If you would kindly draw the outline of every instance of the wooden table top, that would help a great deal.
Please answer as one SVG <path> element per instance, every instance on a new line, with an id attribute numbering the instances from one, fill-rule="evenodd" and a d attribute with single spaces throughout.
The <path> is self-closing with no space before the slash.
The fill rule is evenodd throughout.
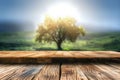
<path id="1" fill-rule="evenodd" d="M 120 80 L 120 52 L 108 51 L 0 51 L 0 63 L 3 63 L 1 64 L 0 65 L 0 80 Z M 73 62 L 75 63 L 71 62 L 71 59 L 75 60 L 76 59 L 80 60 L 77 62 L 79 63 Z M 57 62 L 57 57 L 58 59 L 58 61 L 63 59 L 63 61 L 59 63 L 52 63 L 55 61 Z M 67 60 L 70 60 L 71 63 L 63 63 Z M 31 63 L 29 64 L 17 64 L 19 63 Z M 40 63 L 38 64 L 30 64 L 32 63 Z M 11 63 L 18 63 L 16 64 L 9 64 Z M 2 64 L 4 63 L 10 63 L 8 64 Z M 46 64 L 49 63 L 50 61 L 50 64 Z M 45 64 L 42 64 L 43 63 Z"/>
<path id="2" fill-rule="evenodd" d="M 120 58 L 120 52 L 110 51 L 0 51 L 0 58 Z"/>
<path id="3" fill-rule="evenodd" d="M 83 60 L 84 61 L 89 61 L 95 59 L 95 60 L 98 59 L 109 59 L 107 60 L 112 59 L 120 59 L 120 52 L 108 51 L 0 51 L 0 63 L 55 63 L 64 62 L 68 63 L 68 62 L 72 63 L 75 62 L 79 62 Z"/>
<path id="4" fill-rule="evenodd" d="M 12 65 L 0 64 L 0 80 L 120 80 L 120 64 L 115 63 L 113 64 L 109 62 L 108 62 L 101 64 L 97 63 L 97 64 L 95 63 L 83 64 L 82 63 L 76 64 L 36 64 L 38 65 L 24 64 L 20 65 L 18 64 Z"/>

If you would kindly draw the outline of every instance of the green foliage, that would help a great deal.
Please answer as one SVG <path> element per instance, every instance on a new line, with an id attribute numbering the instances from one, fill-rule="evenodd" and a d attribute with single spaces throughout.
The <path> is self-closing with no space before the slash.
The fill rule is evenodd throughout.
<path id="1" fill-rule="evenodd" d="M 81 38 L 76 41 L 75 43 L 72 43 L 68 41 L 66 41 L 62 44 L 63 50 L 68 50 L 66 51 L 73 50 L 91 50 L 93 51 L 106 50 L 104 51 L 109 50 L 120 51 L 120 45 L 119 47 L 120 41 L 120 34 L 119 32 L 117 33 L 101 33 L 103 34 L 91 33 L 87 34 L 84 38 L 81 39 Z M 35 36 L 32 34 L 35 34 L 35 32 L 20 32 L 18 33 L 0 33 L 0 50 L 56 50 L 56 44 L 54 42 L 50 43 L 36 43 L 34 39 Z"/>

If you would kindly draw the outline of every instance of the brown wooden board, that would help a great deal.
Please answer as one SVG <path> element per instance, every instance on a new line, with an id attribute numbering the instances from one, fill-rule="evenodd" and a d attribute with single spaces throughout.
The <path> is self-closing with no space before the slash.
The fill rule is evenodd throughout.
<path id="1" fill-rule="evenodd" d="M 86 64 L 81 63 L 69 64 L 45 64 L 29 65 L 24 65 L 26 64 L 18 65 L 4 64 L 0 64 L 0 80 L 120 80 L 120 64 L 118 63 L 112 63 L 108 62 L 106 63 L 96 64 L 92 63 Z"/>
<path id="2" fill-rule="evenodd" d="M 113 59 L 120 59 L 120 52 L 108 51 L 0 51 L 0 63 L 50 63 L 65 62 L 78 62 L 83 61 L 87 60 L 85 61 L 96 60 L 101 60 L 108 59 L 106 60 Z"/>

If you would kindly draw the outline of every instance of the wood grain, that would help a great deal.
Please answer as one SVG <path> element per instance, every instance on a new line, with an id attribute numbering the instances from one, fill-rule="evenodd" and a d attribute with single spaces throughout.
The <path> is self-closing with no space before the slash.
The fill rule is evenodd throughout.
<path id="1" fill-rule="evenodd" d="M 48 63 L 63 62 L 75 62 L 79 61 L 78 62 L 85 59 L 85 60 L 96 59 L 94 60 L 99 59 L 120 59 L 120 52 L 108 51 L 0 51 L 0 63 Z"/>
<path id="2" fill-rule="evenodd" d="M 107 51 L 45 51 L 47 52 L 43 51 L 0 51 L 0 63 L 10 63 L 8 64 L 0 64 L 0 80 L 120 80 L 120 54 L 119 52 Z M 71 63 L 64 63 L 65 61 L 69 61 Z M 20 64 L 9 64 L 11 63 L 22 63 Z M 53 64 L 54 62 L 58 62 L 57 64 Z M 30 63 L 28 64 L 21 64 L 23 63 Z M 36 64 L 29 64 L 31 63 L 38 63 Z M 78 62 L 75 61 L 78 60 Z M 46 63 L 51 63 L 49 64 Z M 74 63 L 73 61 L 74 59 Z"/>
<path id="3" fill-rule="evenodd" d="M 71 64 L 61 64 L 63 65 L 57 64 L 45 64 L 29 65 L 14 65 L 0 64 L 0 80 L 120 80 L 120 64 L 117 63 L 113 64 L 108 62 L 106 65 L 106 63 L 100 64 L 96 64 L 92 63 L 88 64 L 79 63 Z"/>
<path id="4" fill-rule="evenodd" d="M 78 66 L 75 64 L 63 64 L 61 68 L 61 73 L 62 71 L 61 76 L 61 80 L 89 80 L 87 78 L 81 70 L 79 70 Z"/>
<path id="5" fill-rule="evenodd" d="M 120 52 L 108 51 L 0 51 L 0 58 L 120 58 Z"/>
<path id="6" fill-rule="evenodd" d="M 35 75 L 36 76 L 32 79 L 37 80 L 59 80 L 59 70 L 60 66 L 56 64 L 57 65 L 54 64 L 52 65 L 45 65 L 39 73 Z"/>

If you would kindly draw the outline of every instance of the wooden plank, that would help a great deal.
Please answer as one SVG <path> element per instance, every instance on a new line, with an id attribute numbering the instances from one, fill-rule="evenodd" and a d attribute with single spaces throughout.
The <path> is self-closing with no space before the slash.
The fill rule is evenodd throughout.
<path id="1" fill-rule="evenodd" d="M 120 80 L 120 70 L 115 71 L 117 70 L 114 68 L 112 68 L 106 65 L 94 65 L 97 67 L 102 71 L 108 75 L 111 79 L 116 80 Z"/>
<path id="2" fill-rule="evenodd" d="M 81 64 L 80 66 L 79 64 L 79 69 L 87 76 L 88 80 L 116 80 L 114 78 L 110 76 L 106 73 L 102 71 L 98 68 L 96 67 L 92 64 Z M 99 64 L 98 63 L 98 65 L 99 65 Z"/>
<path id="3" fill-rule="evenodd" d="M 5 58 L 3 57 L 11 58 L 15 58 L 13 57 L 18 58 L 27 58 L 25 57 L 32 58 L 96 58 L 94 57 L 99 58 L 120 58 L 120 52 L 108 51 L 0 51 L 0 58 Z"/>
<path id="4" fill-rule="evenodd" d="M 7 80 L 10 76 L 11 78 L 11 74 L 15 74 L 13 73 L 21 67 L 19 66 L 10 66 L 12 67 L 7 67 L 9 68 L 4 71 L 0 73 L 0 80 Z"/>
<path id="5" fill-rule="evenodd" d="M 59 80 L 88 80 L 87 77 L 82 73 L 84 72 L 79 71 L 79 67 L 78 69 L 77 65 L 73 64 L 63 64 L 61 68 L 61 79 Z"/>
<path id="6" fill-rule="evenodd" d="M 12 80 L 17 80 L 15 79 L 20 80 L 32 80 L 37 73 L 42 69 L 43 65 L 34 65 L 24 66 L 23 64 L 24 68 L 17 70 L 16 71 L 14 74 L 13 73 L 9 79 Z"/>
<path id="7" fill-rule="evenodd" d="M 111 64 L 107 63 L 107 65 L 108 65 L 120 70 L 120 64 L 115 64 L 117 63 Z"/>
<path id="8" fill-rule="evenodd" d="M 59 80 L 60 70 L 60 65 L 56 64 L 52 64 L 50 65 L 45 65 L 41 70 L 39 73 L 37 73 L 33 79 L 34 80 Z"/>
<path id="9" fill-rule="evenodd" d="M 119 62 L 120 60 L 120 52 L 108 51 L 0 51 L 0 63 L 48 63 L 63 62 L 78 62 L 82 60 L 83 59 L 87 60 L 88 59 L 97 59 L 95 60 L 100 59 L 118 59 Z"/>
<path id="10" fill-rule="evenodd" d="M 106 64 L 107 63 L 101 64 L 103 63 L 99 64 L 95 63 L 85 64 L 81 63 L 75 64 L 63 64 L 62 63 L 61 68 L 59 64 L 45 64 L 29 65 L 2 65 L 1 63 L 0 68 L 0 80 L 120 80 L 120 75 L 119 77 L 120 73 L 120 64 L 118 63 L 113 64 L 109 62 Z"/>
<path id="11" fill-rule="evenodd" d="M 120 54 L 119 52 L 111 51 L 80 51 L 79 54 L 83 54 L 86 58 L 111 58 L 116 57 L 117 59 L 117 55 L 119 58 Z M 75 53 L 74 51 L 73 55 Z M 78 56 L 79 56 L 79 55 L 78 54 Z"/>
<path id="12" fill-rule="evenodd" d="M 32 78 L 33 78 L 35 74 L 37 74 L 42 67 L 42 65 L 27 65 L 29 66 L 25 65 L 4 65 L 7 66 L 3 68 L 6 69 L 6 70 L 0 73 L 0 80 L 32 80 Z M 0 66 L 2 66 L 1 64 Z"/>

